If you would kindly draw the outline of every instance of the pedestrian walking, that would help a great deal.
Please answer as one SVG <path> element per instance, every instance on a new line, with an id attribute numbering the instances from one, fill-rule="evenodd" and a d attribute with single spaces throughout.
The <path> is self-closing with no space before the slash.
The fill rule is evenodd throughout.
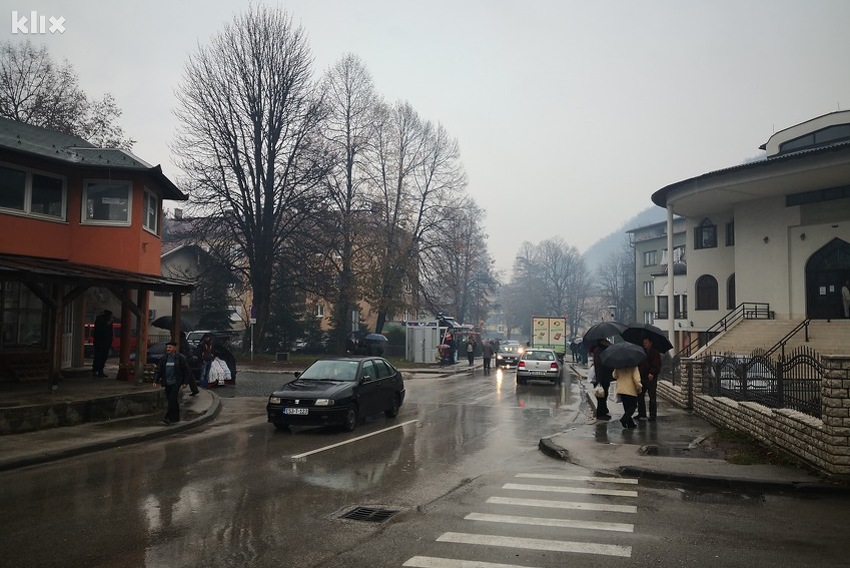
<path id="1" fill-rule="evenodd" d="M 487 340 L 482 343 L 482 353 L 484 372 L 488 374 L 491 366 L 491 361 L 494 353 L 494 349 L 491 341 Z"/>
<path id="2" fill-rule="evenodd" d="M 593 367 L 595 370 L 595 377 L 594 386 L 602 387 L 604 391 L 604 396 L 597 397 L 596 419 L 600 420 L 610 420 L 611 418 L 607 403 L 611 381 L 613 380 L 613 369 L 601 363 L 601 353 L 611 344 L 606 338 L 598 341 L 597 345 L 593 347 L 592 352 Z"/>
<path id="3" fill-rule="evenodd" d="M 112 345 L 113 335 L 113 329 L 112 312 L 106 309 L 95 318 L 92 332 L 93 354 L 92 372 L 94 377 L 103 378 L 108 377 L 105 373 L 105 365 Z"/>
<path id="4" fill-rule="evenodd" d="M 657 412 L 657 379 L 661 369 L 661 355 L 653 346 L 652 340 L 648 337 L 644 337 L 642 341 L 644 349 L 646 353 L 646 358 L 639 366 L 639 370 L 642 386 L 642 390 L 638 402 L 638 420 L 644 420 L 648 419 L 651 422 L 656 420 Z M 649 411 L 647 416 L 646 398 L 649 397 Z"/>
<path id="5" fill-rule="evenodd" d="M 623 427 L 627 429 L 638 427 L 633 418 L 637 406 L 638 396 L 641 392 L 642 388 L 640 380 L 640 373 L 637 367 L 628 367 L 630 368 L 615 369 L 612 374 L 617 383 L 617 395 L 620 399 L 623 406 L 624 414 L 620 421 Z"/>
<path id="6" fill-rule="evenodd" d="M 179 402 L 179 392 L 182 385 L 186 383 L 191 373 L 186 357 L 177 351 L 177 344 L 174 340 L 166 344 L 166 354 L 158 361 L 154 385 L 160 385 L 164 388 L 167 404 L 167 410 L 162 424 L 169 425 L 180 421 Z"/>
<path id="7" fill-rule="evenodd" d="M 844 315 L 845 318 L 850 318 L 850 281 L 846 280 L 841 290 L 842 302 L 843 303 Z"/>
<path id="8" fill-rule="evenodd" d="M 213 352 L 212 337 L 209 333 L 202 335 L 202 339 L 196 350 L 196 354 L 200 362 L 200 384 L 202 388 L 207 388 L 208 375 L 213 358 Z M 197 394 L 197 386 L 195 386 L 192 395 Z"/>
<path id="9" fill-rule="evenodd" d="M 466 348 L 467 358 L 471 367 L 474 363 L 474 360 L 476 343 L 474 337 L 470 336 L 467 341 Z"/>
<path id="10" fill-rule="evenodd" d="M 186 333 L 180 330 L 179 335 L 179 341 L 178 350 L 186 359 L 189 364 L 191 370 L 193 366 L 192 362 L 193 358 L 191 347 L 189 345 Z M 191 392 L 190 396 L 196 396 L 199 392 L 198 384 L 195 378 L 194 372 L 190 372 L 188 376 L 187 383 L 189 386 Z"/>

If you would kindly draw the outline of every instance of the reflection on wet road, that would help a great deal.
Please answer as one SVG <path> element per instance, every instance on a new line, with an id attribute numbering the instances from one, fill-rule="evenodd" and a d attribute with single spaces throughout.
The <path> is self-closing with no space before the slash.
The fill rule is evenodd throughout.
<path id="1" fill-rule="evenodd" d="M 500 371 L 485 375 L 407 380 L 407 398 L 396 420 L 370 416 L 353 434 L 329 428 L 295 428 L 290 432 L 278 432 L 264 420 L 265 397 L 236 397 L 223 400 L 223 414 L 208 428 L 170 438 L 1 475 L 0 502 L 5 514 L 0 524 L 0 550 L 6 558 L 18 558 L 17 566 L 155 566 L 320 565 L 323 557 L 356 543 L 379 528 L 347 523 L 341 530 L 337 516 L 355 505 L 386 504 L 400 510 L 416 510 L 468 480 L 536 451 L 538 440 L 584 418 L 578 386 L 568 381 L 554 386 L 543 383 L 516 387 L 511 374 Z M 248 372 L 239 379 L 250 384 Z M 280 384 L 279 376 L 266 379 Z"/>

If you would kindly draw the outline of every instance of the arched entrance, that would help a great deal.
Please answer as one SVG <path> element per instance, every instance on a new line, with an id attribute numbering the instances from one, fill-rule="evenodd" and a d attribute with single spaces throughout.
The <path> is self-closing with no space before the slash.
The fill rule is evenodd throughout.
<path id="1" fill-rule="evenodd" d="M 843 308 L 841 298 L 841 288 L 844 281 L 850 279 L 850 242 L 835 238 L 813 254 L 807 261 L 805 270 L 806 286 L 806 309 L 807 317 L 815 319 L 834 319 L 843 318 Z"/>

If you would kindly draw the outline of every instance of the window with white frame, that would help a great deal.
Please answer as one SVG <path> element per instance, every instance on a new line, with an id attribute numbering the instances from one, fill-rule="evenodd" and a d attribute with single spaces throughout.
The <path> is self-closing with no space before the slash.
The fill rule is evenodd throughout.
<path id="1" fill-rule="evenodd" d="M 0 208 L 14 211 L 34 216 L 64 220 L 67 200 L 65 182 L 64 178 L 56 176 L 25 169 L 21 169 L 0 165 Z"/>
<path id="2" fill-rule="evenodd" d="M 316 304 L 316 317 L 319 318 L 323 318 L 324 316 L 324 305 L 320 304 Z"/>
<path id="3" fill-rule="evenodd" d="M 143 227 L 147 230 L 155 234 L 159 234 L 159 221 L 160 219 L 159 200 L 156 195 L 147 188 L 145 187 L 143 199 Z"/>
<path id="4" fill-rule="evenodd" d="M 656 249 L 651 251 L 644 251 L 644 262 L 643 266 L 646 267 L 653 266 L 657 265 L 657 253 Z"/>
<path id="5" fill-rule="evenodd" d="M 644 323 L 649 324 L 653 324 L 654 322 L 654 312 L 650 311 L 644 311 L 643 314 L 643 319 Z"/>
<path id="6" fill-rule="evenodd" d="M 654 296 L 654 280 L 649 280 L 643 282 L 644 297 L 649 297 Z"/>
<path id="7" fill-rule="evenodd" d="M 91 180 L 84 183 L 82 222 L 121 225 L 129 225 L 131 220 L 131 196 L 132 184 L 128 181 L 115 181 Z"/>

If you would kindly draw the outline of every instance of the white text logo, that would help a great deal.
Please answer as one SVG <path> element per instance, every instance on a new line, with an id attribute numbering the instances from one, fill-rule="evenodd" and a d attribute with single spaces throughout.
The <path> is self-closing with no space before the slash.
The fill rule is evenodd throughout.
<path id="1" fill-rule="evenodd" d="M 33 11 L 29 13 L 29 19 L 25 16 L 19 16 L 17 11 L 12 11 L 11 26 L 11 34 L 25 33 L 33 34 L 56 33 L 64 33 L 65 29 L 64 25 L 65 21 L 65 17 L 53 17 L 39 16 L 37 12 Z"/>

